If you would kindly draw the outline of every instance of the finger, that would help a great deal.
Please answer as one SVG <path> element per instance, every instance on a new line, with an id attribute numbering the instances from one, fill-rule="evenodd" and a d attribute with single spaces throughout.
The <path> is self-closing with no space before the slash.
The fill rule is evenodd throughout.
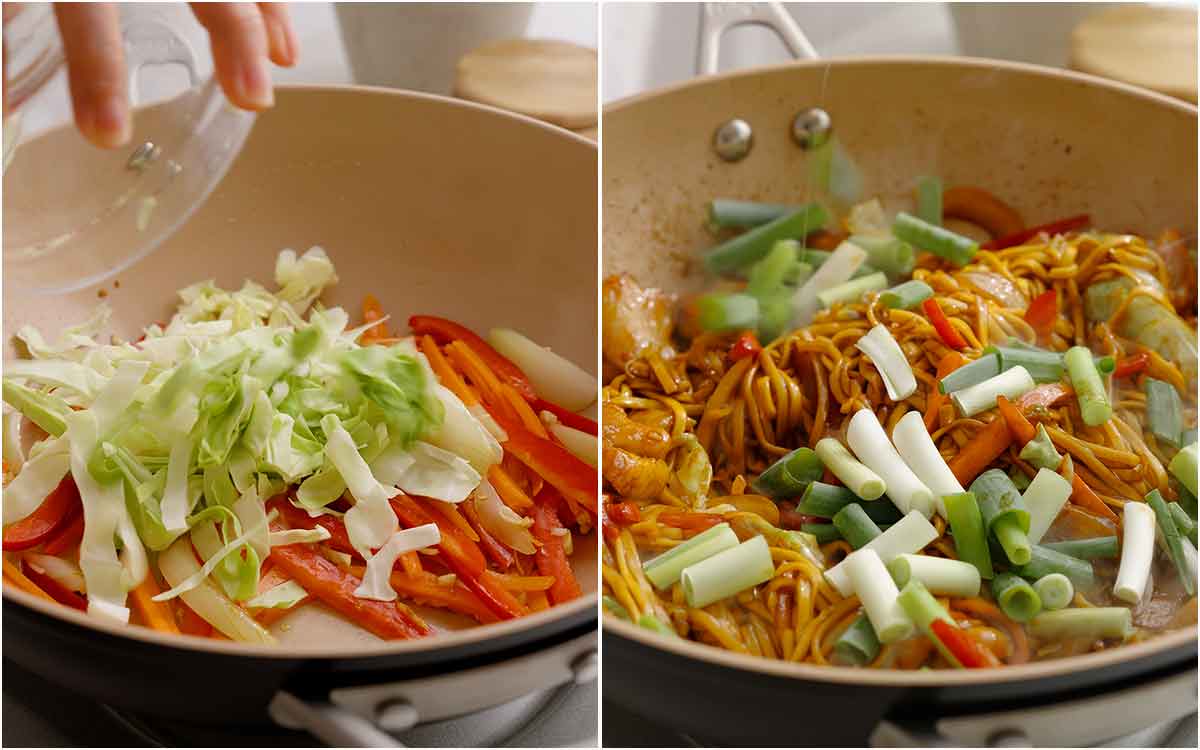
<path id="1" fill-rule="evenodd" d="M 265 109 L 273 105 L 274 99 L 267 59 L 268 51 L 267 33 L 262 15 L 257 6 L 251 3 L 192 3 L 192 9 L 198 20 L 209 32 L 216 75 L 225 93 L 235 105 L 244 109 L 257 110 Z"/>
<path id="2" fill-rule="evenodd" d="M 272 62 L 285 67 L 290 67 L 296 64 L 298 57 L 298 45 L 294 29 L 291 22 L 287 4 L 278 2 L 263 2 L 257 4 L 264 20 L 268 36 L 269 56 Z"/>
<path id="3" fill-rule="evenodd" d="M 55 3 L 54 8 L 63 43 L 75 120 L 80 132 L 93 143 L 104 148 L 113 148 L 125 144 L 131 136 L 131 128 L 123 47 L 119 26 L 119 12 L 114 4 L 70 3 Z"/>

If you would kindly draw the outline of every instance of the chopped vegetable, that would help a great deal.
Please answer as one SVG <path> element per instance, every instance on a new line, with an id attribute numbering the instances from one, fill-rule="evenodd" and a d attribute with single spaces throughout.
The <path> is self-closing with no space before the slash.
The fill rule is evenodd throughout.
<path id="1" fill-rule="evenodd" d="M 1058 316 L 1058 309 L 1057 290 L 1049 289 L 1033 299 L 1024 315 L 1024 320 L 1030 325 L 1041 340 L 1047 339 L 1051 334 Z"/>
<path id="2" fill-rule="evenodd" d="M 431 523 L 395 532 L 373 555 L 367 559 L 366 569 L 361 582 L 354 592 L 355 597 L 385 602 L 396 601 L 397 594 L 390 584 L 390 573 L 401 555 L 434 546 L 441 540 L 440 532 L 436 524 Z"/>
<path id="3" fill-rule="evenodd" d="M 775 567 L 765 537 L 755 536 L 733 548 L 727 549 L 699 562 L 693 563 L 682 570 L 680 578 L 688 605 L 692 607 L 703 607 L 769 580 L 774 574 Z"/>
<path id="4" fill-rule="evenodd" d="M 1034 381 L 1024 367 L 1017 366 L 970 387 L 952 392 L 950 398 L 962 416 L 969 417 L 997 406 L 997 396 L 1003 396 L 1013 401 L 1036 386 Z"/>
<path id="5" fill-rule="evenodd" d="M 1042 608 L 1042 603 L 1039 596 L 1030 584 L 1022 578 L 1012 573 L 1004 572 L 996 575 L 992 582 L 992 591 L 997 603 L 1006 616 L 1017 622 L 1027 622 L 1040 612 Z"/>
<path id="6" fill-rule="evenodd" d="M 796 509 L 798 513 L 814 517 L 831 519 L 841 510 L 849 504 L 862 502 L 862 498 L 847 488 L 814 481 L 805 490 Z M 895 521 L 902 517 L 900 510 L 892 503 L 882 503 L 866 502 L 862 506 L 868 517 L 879 524 Z"/>
<path id="7" fill-rule="evenodd" d="M 930 623 L 930 630 L 945 647 L 949 653 L 953 654 L 961 666 L 969 669 L 996 666 L 996 659 L 980 644 L 960 628 L 946 620 L 936 619 Z"/>
<path id="8" fill-rule="evenodd" d="M 1146 495 L 1145 501 L 1153 511 L 1158 522 L 1158 526 L 1180 578 L 1182 584 L 1189 597 L 1195 593 L 1195 583 L 1193 579 L 1193 572 L 1184 554 L 1183 539 L 1172 515 L 1168 509 L 1166 502 L 1156 488 Z"/>
<path id="9" fill-rule="evenodd" d="M 1197 496 L 1198 470 L 1198 447 L 1195 441 L 1180 450 L 1170 461 L 1169 468 L 1172 475 L 1190 492 L 1193 497 Z"/>
<path id="10" fill-rule="evenodd" d="M 731 361 L 738 361 L 742 359 L 754 358 L 762 351 L 762 347 L 752 333 L 746 332 L 739 336 L 730 348 L 728 356 Z"/>
<path id="11" fill-rule="evenodd" d="M 1070 482 L 1050 469 L 1041 468 L 1021 497 L 1029 513 L 1029 526 L 1027 537 L 1031 544 L 1038 544 L 1071 495 L 1072 490 Z M 1024 449 L 1021 456 L 1024 458 Z"/>
<path id="12" fill-rule="evenodd" d="M 864 464 L 858 461 L 840 441 L 828 437 L 820 440 L 815 447 L 815 452 L 823 466 L 831 472 L 858 498 L 869 501 L 879 498 L 887 490 L 884 481 L 873 471 Z"/>
<path id="13" fill-rule="evenodd" d="M 920 480 L 904 462 L 887 436 L 874 413 L 869 409 L 860 409 L 850 420 L 847 430 L 847 441 L 856 456 L 884 480 L 889 498 L 904 514 L 916 509 L 928 518 L 935 510 L 933 493 Z"/>
<path id="14" fill-rule="evenodd" d="M 945 496 L 943 500 L 947 511 L 947 519 L 954 539 L 955 549 L 959 560 L 969 563 L 976 568 L 982 578 L 990 580 L 993 576 L 993 569 L 987 539 L 987 530 L 975 495 L 969 492 Z"/>
<path id="15" fill-rule="evenodd" d="M 1000 368 L 1002 372 L 1018 366 L 1024 367 L 1036 383 L 1053 383 L 1061 380 L 1065 369 L 1062 353 L 1044 351 L 1039 349 L 998 346 L 989 347 L 988 351 L 996 353 L 1000 360 Z"/>
<path id="16" fill-rule="evenodd" d="M 1080 410 L 1085 424 L 1095 426 L 1102 424 L 1112 417 L 1112 408 L 1109 402 L 1107 390 L 1097 369 L 1091 351 L 1084 346 L 1075 346 L 1068 350 L 1064 357 L 1068 372 L 1079 403 Z"/>
<path id="17" fill-rule="evenodd" d="M 199 585 L 180 594 L 186 606 L 227 637 L 237 641 L 272 644 L 275 638 L 241 607 L 233 603 L 211 580 L 205 579 Z M 200 564 L 196 559 L 190 543 L 185 539 L 180 539 L 158 556 L 158 565 L 167 583 L 176 587 L 200 571 Z"/>
<path id="18" fill-rule="evenodd" d="M 758 493 L 777 498 L 794 497 L 803 493 L 809 484 L 819 479 L 822 475 L 822 463 L 814 451 L 805 447 L 800 447 L 779 459 L 752 481 L 751 486 Z"/>
<path id="19" fill-rule="evenodd" d="M 900 641 L 910 636 L 914 628 L 913 623 L 900 602 L 899 591 L 887 571 L 880 557 L 874 549 L 867 547 L 856 551 L 842 562 L 849 586 L 862 603 L 867 615 L 880 642 L 885 644 Z"/>
<path id="20" fill-rule="evenodd" d="M 818 544 L 825 544 L 842 539 L 840 530 L 833 523 L 802 523 L 800 529 L 802 532 L 812 535 Z"/>
<path id="21" fill-rule="evenodd" d="M 719 523 L 659 555 L 644 564 L 643 569 L 648 580 L 659 590 L 666 590 L 678 580 L 684 568 L 739 545 L 739 540 L 728 523 Z"/>
<path id="22" fill-rule="evenodd" d="M 866 251 L 850 242 L 844 240 L 832 254 L 796 292 L 791 298 L 791 324 L 798 326 L 808 325 L 812 320 L 820 305 L 817 295 L 822 290 L 849 280 L 867 257 Z"/>
<path id="23" fill-rule="evenodd" d="M 926 635 L 942 655 L 955 667 L 982 667 L 988 664 L 976 650 L 969 649 L 969 645 L 975 645 L 957 626 L 943 607 L 920 581 L 915 579 L 908 582 L 901 590 L 899 600 L 906 613 L 922 633 Z M 962 636 L 956 639 L 951 633 Z M 935 629 L 934 624 L 942 626 Z"/>
<path id="24" fill-rule="evenodd" d="M 945 495 L 961 493 L 965 490 L 953 474 L 933 442 L 925 426 L 923 418 L 919 412 L 911 411 L 904 415 L 897 423 L 893 431 L 893 441 L 899 454 L 918 479 L 930 489 L 933 494 L 938 513 L 945 517 L 945 509 L 942 499 Z"/>
<path id="25" fill-rule="evenodd" d="M 1062 609 L 1069 605 L 1074 596 L 1074 587 L 1070 579 L 1062 573 L 1049 573 L 1036 580 L 1032 586 L 1042 603 L 1045 610 L 1057 610 Z"/>
<path id="26" fill-rule="evenodd" d="M 409 328 L 418 336 L 429 335 L 438 343 L 443 345 L 451 341 L 461 341 L 475 353 L 502 382 L 506 383 L 527 399 L 532 400 L 537 399 L 537 394 L 526 375 L 518 366 L 498 352 L 482 338 L 469 329 L 455 322 L 435 316 L 417 315 L 409 318 Z"/>
<path id="27" fill-rule="evenodd" d="M 1159 440 L 1173 447 L 1180 447 L 1183 428 L 1183 405 L 1179 395 L 1174 386 L 1162 381 L 1149 377 L 1145 379 L 1146 413 L 1149 430 Z"/>
<path id="28" fill-rule="evenodd" d="M 1113 535 L 1045 543 L 1042 547 L 1082 560 L 1103 559 L 1116 558 L 1119 554 L 1119 545 L 1117 536 Z"/>
<path id="29" fill-rule="evenodd" d="M 698 317 L 701 328 L 706 331 L 719 332 L 756 328 L 759 320 L 759 303 L 757 299 L 747 294 L 736 293 L 720 295 L 707 295 L 697 300 Z"/>
<path id="30" fill-rule="evenodd" d="M 984 382 L 1000 373 L 999 357 L 994 354 L 986 354 L 978 359 L 958 367 L 939 380 L 939 390 L 943 395 L 959 391 Z"/>
<path id="31" fill-rule="evenodd" d="M 1063 458 L 1057 451 L 1044 425 L 1039 423 L 1035 437 L 1027 441 L 1019 454 L 1020 458 L 1040 470 L 1055 470 L 1061 465 Z M 1013 409 L 1014 413 L 1021 419 L 1025 418 Z M 1008 414 L 1004 415 L 1008 420 Z M 1011 428 L 1013 422 L 1009 422 Z"/>
<path id="32" fill-rule="evenodd" d="M 841 662 L 858 666 L 863 666 L 874 661 L 880 650 L 880 643 L 868 618 L 865 613 L 859 615 L 851 624 L 838 638 L 834 645 L 834 652 L 837 658 Z"/>
<path id="33" fill-rule="evenodd" d="M 889 280 L 897 280 L 908 276 L 912 273 L 915 263 L 915 253 L 911 245 L 892 236 L 882 235 L 855 234 L 850 237 L 849 241 L 865 250 L 867 254 L 866 262 L 859 268 L 858 275 L 864 276 L 870 273 L 883 272 Z M 864 273 L 864 268 L 869 270 Z"/>
<path id="34" fill-rule="evenodd" d="M 922 302 L 922 308 L 943 343 L 952 349 L 961 351 L 967 348 L 967 342 L 963 337 L 953 326 L 935 299 L 931 297 Z"/>
<path id="35" fill-rule="evenodd" d="M 678 633 L 671 627 L 660 620 L 655 616 L 649 613 L 644 613 L 638 620 L 638 625 L 643 628 L 650 630 L 661 635 L 672 637 L 678 637 Z"/>
<path id="36" fill-rule="evenodd" d="M 757 226 L 744 233 L 730 239 L 709 251 L 705 257 L 705 265 L 709 272 L 716 274 L 726 274 L 748 266 L 765 256 L 777 240 L 802 237 L 824 225 L 827 220 L 826 211 L 818 204 L 813 203 L 763 224 Z"/>
<path id="37" fill-rule="evenodd" d="M 1001 236 L 1019 231 L 1024 225 L 1024 221 L 1016 210 L 987 190 L 978 187 L 958 185 L 945 190 L 943 197 L 943 216 L 969 222 L 985 230 L 993 236 Z"/>
<path id="38" fill-rule="evenodd" d="M 925 221 L 905 212 L 899 212 L 892 226 L 892 230 L 896 237 L 945 259 L 957 266 L 963 266 L 970 262 L 979 248 L 978 243 L 971 239 Z"/>
<path id="39" fill-rule="evenodd" d="M 1168 506 L 1169 511 L 1172 516 L 1181 535 L 1191 540 L 1194 546 L 1196 544 L 1197 534 L 1197 522 L 1189 516 L 1187 512 L 1180 503 L 1170 503 Z"/>
<path id="40" fill-rule="evenodd" d="M 846 506 L 833 517 L 833 523 L 843 537 L 854 549 L 859 549 L 881 534 L 879 527 L 874 523 L 859 504 L 853 503 Z"/>
<path id="41" fill-rule="evenodd" d="M 1154 551 L 1156 519 L 1154 512 L 1146 503 L 1130 501 L 1125 503 L 1123 510 L 1123 533 L 1120 564 L 1113 590 L 1114 598 L 1136 606 L 1145 596 L 1152 594 L 1147 588 Z"/>
<path id="42" fill-rule="evenodd" d="M 558 532 L 565 531 L 552 504 L 549 499 L 556 494 L 544 487 L 537 499 L 533 513 L 533 534 L 539 543 L 535 559 L 538 571 L 541 575 L 554 577 L 554 582 L 547 591 L 551 603 L 556 605 L 582 596 L 582 590 L 572 570 L 563 541 L 564 537 Z"/>
<path id="43" fill-rule="evenodd" d="M 628 610 L 623 606 L 612 596 L 605 594 L 601 599 L 603 607 L 616 616 L 627 621 L 631 620 Z"/>
<path id="44" fill-rule="evenodd" d="M 970 491 L 978 500 L 980 511 L 986 527 L 1002 546 L 1009 561 L 1015 565 L 1024 565 L 1030 561 L 1030 543 L 1027 536 L 1030 526 L 1030 512 L 1025 508 L 1023 498 L 1006 474 L 1002 470 L 992 469 L 982 474 L 971 484 Z"/>
<path id="45" fill-rule="evenodd" d="M 927 430 L 934 431 L 939 423 L 940 413 L 945 397 L 940 388 L 929 388 L 926 397 L 926 405 L 924 419 Z M 968 362 L 962 355 L 954 351 L 949 351 L 938 361 L 936 374 L 939 381 L 960 367 L 964 366 Z"/>
<path id="46" fill-rule="evenodd" d="M 911 367 L 903 351 L 888 330 L 883 324 L 876 324 L 863 336 L 859 338 L 856 347 L 870 358 L 883 379 L 889 398 L 894 401 L 900 401 L 906 399 L 916 391 L 917 383 Z"/>
<path id="47" fill-rule="evenodd" d="M 1140 373 L 1145 369 L 1149 361 L 1149 355 L 1144 352 L 1142 352 L 1121 359 L 1117 364 L 1112 374 L 1114 378 L 1123 378 Z"/>
<path id="48" fill-rule="evenodd" d="M 1005 451 L 1012 442 L 1012 433 L 1004 419 L 995 419 L 974 435 L 973 439 L 956 454 L 949 464 L 951 470 L 960 483 L 967 483 L 971 481 Z"/>
<path id="49" fill-rule="evenodd" d="M 916 215 L 923 221 L 931 225 L 941 226 L 943 222 L 943 185 L 941 179 L 935 176 L 923 176 L 918 178 L 916 188 L 917 204 Z"/>
<path id="50" fill-rule="evenodd" d="M 1133 631 L 1131 610 L 1124 607 L 1092 607 L 1088 608 L 1067 608 L 1054 611 L 1044 611 L 1029 622 L 1030 635 L 1045 641 L 1076 639 L 1089 639 L 1107 638 L 1126 639 Z"/>
<path id="51" fill-rule="evenodd" d="M 1050 548 L 1039 545 L 1032 545 L 1030 562 L 1017 568 L 1016 572 L 1027 579 L 1036 580 L 1052 573 L 1059 573 L 1069 578 L 1076 586 L 1086 589 L 1094 584 L 1094 575 L 1092 566 L 1089 562 L 1075 558 Z"/>
<path id="52" fill-rule="evenodd" d="M 989 250 L 999 250 L 1024 244 L 1041 234 L 1053 236 L 1078 230 L 1088 227 L 1090 223 L 1090 216 L 1086 214 L 1081 214 L 1057 221 L 1021 230 L 992 240 L 983 244 L 981 248 Z"/>
<path id="53" fill-rule="evenodd" d="M 835 566 L 825 571 L 825 578 L 845 597 L 856 591 L 848 576 L 846 565 L 850 559 L 866 551 L 872 551 L 881 561 L 881 566 L 889 562 L 899 555 L 907 553 L 915 553 L 921 550 L 938 536 L 936 529 L 920 512 L 913 511 L 861 548 L 852 553 Z"/>
<path id="54" fill-rule="evenodd" d="M 595 436 L 599 435 L 598 425 L 595 421 L 548 401 L 540 398 L 530 404 L 538 414 L 544 411 L 551 413 L 563 426 Z"/>
<path id="55" fill-rule="evenodd" d="M 981 575 L 976 566 L 966 561 L 916 554 L 900 554 L 886 565 L 897 585 L 903 588 L 912 580 L 919 581 L 932 593 L 943 596 L 966 597 L 978 596 L 981 586 Z"/>
<path id="56" fill-rule="evenodd" d="M 808 207 L 727 199 L 714 199 L 708 205 L 709 224 L 713 229 L 728 228 L 752 228 L 798 212 Z"/>
<path id="57" fill-rule="evenodd" d="M 836 286 L 823 290 L 816 295 L 823 308 L 829 308 L 838 303 L 853 303 L 859 301 L 865 294 L 885 289 L 887 285 L 887 278 L 883 272 L 875 272 L 842 283 Z"/>
<path id="58" fill-rule="evenodd" d="M 933 290 L 929 285 L 919 280 L 909 280 L 886 290 L 879 295 L 880 304 L 887 308 L 894 309 L 911 309 L 933 296 Z"/>
<path id="59" fill-rule="evenodd" d="M 22 550 L 37 546 L 48 540 L 74 520 L 82 511 L 79 491 L 73 479 L 67 474 L 45 498 L 43 502 L 30 514 L 16 522 L 5 526 L 3 532 L 3 551 Z M 8 499 L 7 493 L 4 499 L 7 505 Z"/>
<path id="60" fill-rule="evenodd" d="M 573 362 L 538 344 L 515 330 L 497 327 L 489 332 L 488 339 L 497 352 L 515 364 L 525 375 L 537 394 L 572 411 L 584 409 L 597 399 L 596 378 Z"/>

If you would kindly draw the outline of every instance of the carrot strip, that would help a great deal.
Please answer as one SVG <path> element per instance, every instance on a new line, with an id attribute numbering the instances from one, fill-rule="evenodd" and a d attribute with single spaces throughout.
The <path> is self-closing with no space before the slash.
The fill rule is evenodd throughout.
<path id="1" fill-rule="evenodd" d="M 31 581 L 15 564 L 11 564 L 6 556 L 3 560 L 3 574 L 9 583 L 39 598 L 52 602 L 57 603 L 54 598 Z"/>
<path id="2" fill-rule="evenodd" d="M 477 513 L 472 503 L 463 503 L 462 512 L 472 524 L 480 538 L 480 545 L 487 557 L 498 567 L 502 570 L 508 570 L 515 562 L 515 552 L 494 537 L 481 523 Z"/>
<path id="3" fill-rule="evenodd" d="M 1105 518 L 1112 520 L 1119 525 L 1120 520 L 1115 511 L 1104 502 L 1087 484 L 1076 472 L 1072 481 L 1072 493 L 1070 497 L 1070 501 Z"/>
<path id="4" fill-rule="evenodd" d="M 538 397 L 525 374 L 518 366 L 495 350 L 490 344 L 469 329 L 453 321 L 432 316 L 415 315 L 409 318 L 409 325 L 415 334 L 421 335 L 428 334 L 441 344 L 453 341 L 469 348 L 476 357 L 487 364 L 487 369 L 495 374 L 503 381 L 514 387 L 524 397 L 532 401 Z"/>
<path id="5" fill-rule="evenodd" d="M 1013 436 L 1015 436 L 1021 447 L 1036 437 L 1036 429 L 1025 417 L 1018 408 L 1011 403 L 1005 396 L 1001 395 L 997 399 L 998 409 Z"/>
<path id="6" fill-rule="evenodd" d="M 368 293 L 363 299 L 363 316 L 364 324 L 381 321 L 386 317 L 381 304 L 375 296 Z M 374 343 L 381 343 L 381 339 L 390 339 L 390 334 L 385 323 L 381 323 L 367 329 L 360 335 L 359 343 L 364 346 Z"/>
<path id="7" fill-rule="evenodd" d="M 457 507 L 453 504 L 440 501 L 433 498 L 424 498 L 429 506 L 433 508 L 448 520 L 468 538 L 473 542 L 479 542 L 479 536 L 467 520 L 458 512 Z"/>
<path id="8" fill-rule="evenodd" d="M 520 416 L 514 411 L 512 406 L 501 393 L 499 380 L 474 353 L 469 347 L 458 341 L 454 341 L 446 346 L 446 353 L 451 362 L 480 390 L 480 397 L 489 410 L 500 414 L 510 421 L 520 421 Z"/>
<path id="9" fill-rule="evenodd" d="M 949 467 L 960 484 L 966 486 L 1006 450 L 1012 441 L 1012 434 L 1005 419 L 1001 418 L 994 420 L 976 434 L 958 453 L 949 463 Z"/>
<path id="10" fill-rule="evenodd" d="M 139 614 L 146 626 L 156 631 L 179 634 L 180 632 L 167 602 L 156 602 L 151 598 L 163 592 L 153 575 L 148 574 L 141 584 L 130 592 L 131 607 Z"/>
<path id="11" fill-rule="evenodd" d="M 531 576 L 526 576 L 510 574 L 497 574 L 501 582 L 509 591 L 518 592 L 546 591 L 556 582 L 554 576 L 547 575 Z"/>
<path id="12" fill-rule="evenodd" d="M 488 479 L 506 505 L 518 513 L 523 514 L 533 507 L 533 501 L 506 471 L 499 464 L 493 464 L 488 471 Z"/>
<path id="13" fill-rule="evenodd" d="M 468 407 L 475 405 L 479 402 L 475 395 L 452 367 L 434 340 L 428 334 L 419 338 L 419 347 L 426 357 L 442 385 L 450 390 Z"/>
<path id="14" fill-rule="evenodd" d="M 423 566 L 420 560 L 420 555 L 415 551 L 404 553 L 400 556 L 401 567 L 407 575 L 414 576 L 418 576 L 425 573 Z"/>
<path id="15" fill-rule="evenodd" d="M 529 430 L 540 437 L 545 438 L 550 437 L 545 426 L 526 400 L 510 386 L 501 383 L 501 393 Z"/>
<path id="16" fill-rule="evenodd" d="M 946 395 L 942 394 L 935 383 L 931 388 L 927 401 L 924 421 L 928 431 L 933 432 L 937 423 L 940 410 L 946 399 Z M 962 355 L 954 350 L 941 357 L 937 365 L 937 380 L 939 381 L 961 366 L 967 364 L 968 360 Z"/>
<path id="17" fill-rule="evenodd" d="M 541 611 L 549 608 L 550 604 L 546 592 L 542 591 L 533 591 L 528 593 L 527 598 L 527 603 L 531 611 Z"/>

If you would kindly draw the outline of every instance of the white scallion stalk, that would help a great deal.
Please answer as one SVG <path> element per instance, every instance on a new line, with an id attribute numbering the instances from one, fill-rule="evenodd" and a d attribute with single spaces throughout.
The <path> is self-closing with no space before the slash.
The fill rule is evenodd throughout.
<path id="1" fill-rule="evenodd" d="M 883 495 L 887 488 L 883 479 L 863 463 L 857 460 L 851 452 L 838 440 L 827 437 L 819 441 L 814 449 L 823 466 L 828 469 L 849 489 L 857 496 L 865 500 L 874 500 Z"/>
<path id="2" fill-rule="evenodd" d="M 913 634 L 915 627 L 899 602 L 899 591 L 879 556 L 874 550 L 864 548 L 857 551 L 844 561 L 847 566 L 847 575 L 854 590 L 862 604 L 880 642 L 885 644 L 899 641 Z"/>
<path id="3" fill-rule="evenodd" d="M 884 480 L 889 498 L 904 514 L 916 509 L 928 518 L 935 510 L 933 493 L 913 472 L 905 463 L 887 436 L 873 411 L 865 408 L 858 411 L 851 419 L 847 429 L 847 441 L 857 458 Z"/>
<path id="4" fill-rule="evenodd" d="M 403 554 L 437 545 L 441 540 L 440 530 L 436 524 L 431 523 L 397 531 L 387 541 L 366 563 L 366 569 L 361 583 L 354 593 L 355 597 L 383 601 L 393 601 L 398 597 L 390 582 L 390 575 L 397 559 Z"/>
<path id="5" fill-rule="evenodd" d="M 728 523 L 720 523 L 661 554 L 644 564 L 643 569 L 646 576 L 657 589 L 665 590 L 678 581 L 683 570 L 692 565 L 727 550 L 738 546 L 739 540 Z"/>
<path id="6" fill-rule="evenodd" d="M 1147 504 L 1137 501 L 1130 501 L 1125 503 L 1123 511 L 1123 536 L 1120 563 L 1113 591 L 1116 598 L 1127 603 L 1137 605 L 1146 591 L 1152 562 L 1155 542 L 1156 518 L 1154 512 Z"/>
<path id="7" fill-rule="evenodd" d="M 855 591 L 847 572 L 846 564 L 850 559 L 864 550 L 872 550 L 886 564 L 902 554 L 917 553 L 938 537 L 938 532 L 922 513 L 913 511 L 839 563 L 825 572 L 826 580 L 844 596 L 849 596 Z"/>
<path id="8" fill-rule="evenodd" d="M 869 332 L 860 338 L 856 345 L 858 349 L 868 356 L 877 369 L 882 378 L 889 397 L 893 401 L 900 401 L 909 397 L 916 391 L 917 385 L 915 377 L 903 351 L 885 326 L 877 323 Z"/>
<path id="9" fill-rule="evenodd" d="M 588 433 L 568 427 L 556 421 L 548 423 L 548 428 L 555 438 L 574 455 L 594 467 L 597 467 L 598 441 L 596 437 Z M 543 412 L 544 416 L 549 412 Z"/>
<path id="10" fill-rule="evenodd" d="M 765 537 L 756 536 L 734 547 L 685 568 L 680 575 L 687 603 L 692 607 L 703 607 L 769 580 L 774 574 L 775 567 Z"/>
<path id="11" fill-rule="evenodd" d="M 1048 610 L 1056 610 L 1065 608 L 1071 601 L 1074 595 L 1074 587 L 1070 579 L 1062 573 L 1050 573 L 1035 581 L 1033 585 L 1034 590 L 1038 595 L 1044 608 Z"/>
<path id="12" fill-rule="evenodd" d="M 962 417 L 970 417 L 997 406 L 997 397 L 1001 395 L 1012 401 L 1036 387 L 1034 380 L 1023 366 L 1016 366 L 975 385 L 954 392 L 949 396 Z"/>
<path id="13" fill-rule="evenodd" d="M 275 638 L 264 628 L 243 608 L 235 604 L 210 580 L 201 579 L 199 584 L 183 592 L 180 597 L 194 612 L 224 635 L 236 641 L 270 644 L 275 644 Z M 159 555 L 158 564 L 165 580 L 173 586 L 179 586 L 201 572 L 201 567 L 196 559 L 190 541 L 184 536 Z"/>
<path id="14" fill-rule="evenodd" d="M 937 512 L 945 519 L 946 511 L 942 496 L 961 493 L 965 491 L 954 475 L 941 455 L 928 432 L 921 414 L 915 411 L 910 411 L 898 421 L 893 431 L 892 439 L 897 451 L 910 469 L 933 493 Z"/>
<path id="15" fill-rule="evenodd" d="M 793 326 L 804 326 L 809 324 L 820 307 L 820 302 L 817 296 L 819 292 L 848 281 L 854 273 L 867 257 L 866 251 L 849 241 L 843 241 L 807 281 L 796 291 L 791 300 Z"/>
<path id="16" fill-rule="evenodd" d="M 1055 472 L 1041 468 L 1023 494 L 1023 499 L 1030 516 L 1030 526 L 1027 536 L 1031 544 L 1038 544 L 1072 493 L 1071 483 Z"/>
<path id="17" fill-rule="evenodd" d="M 887 566 L 897 586 L 902 587 L 914 579 L 920 581 L 931 593 L 944 596 L 967 597 L 978 596 L 981 586 L 981 577 L 978 569 L 972 564 L 957 560 L 916 554 L 905 553 L 895 557 Z"/>
<path id="18" fill-rule="evenodd" d="M 488 341 L 498 352 L 512 361 L 526 374 L 537 393 L 542 397 L 571 411 L 580 411 L 597 400 L 597 379 L 574 363 L 545 347 L 541 346 L 515 330 L 497 327 L 489 332 Z"/>

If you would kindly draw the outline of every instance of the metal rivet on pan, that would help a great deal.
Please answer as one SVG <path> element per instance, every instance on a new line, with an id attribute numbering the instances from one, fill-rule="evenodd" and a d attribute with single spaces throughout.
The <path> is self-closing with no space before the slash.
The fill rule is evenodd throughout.
<path id="1" fill-rule="evenodd" d="M 574 678 L 575 684 L 584 684 L 592 681 L 596 679 L 598 675 L 598 653 L 593 650 L 584 653 L 577 657 L 571 664 L 571 668 Z"/>
<path id="2" fill-rule="evenodd" d="M 726 161 L 733 162 L 739 161 L 747 155 L 753 146 L 753 133 L 751 127 L 746 121 L 739 119 L 733 119 L 721 125 L 715 132 L 713 139 L 713 147 L 720 158 Z"/>
<path id="3" fill-rule="evenodd" d="M 139 145 L 133 152 L 127 161 L 127 168 L 139 172 L 144 171 L 145 168 L 161 154 L 161 148 L 157 146 L 151 141 L 146 141 Z"/>
<path id="4" fill-rule="evenodd" d="M 819 147 L 827 142 L 830 136 L 832 128 L 830 115 L 822 109 L 814 107 L 800 112 L 794 119 L 792 125 L 792 135 L 797 144 L 804 150 L 809 150 Z"/>
<path id="5" fill-rule="evenodd" d="M 377 706 L 375 713 L 375 720 L 380 727 L 389 732 L 396 733 L 409 730 L 418 723 L 419 715 L 415 707 L 405 699 L 390 699 Z"/>

